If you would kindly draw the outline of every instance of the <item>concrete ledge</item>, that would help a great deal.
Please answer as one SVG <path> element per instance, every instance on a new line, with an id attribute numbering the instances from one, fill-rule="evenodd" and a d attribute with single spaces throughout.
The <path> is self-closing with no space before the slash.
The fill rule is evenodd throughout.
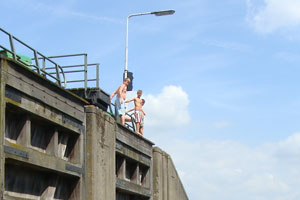
<path id="1" fill-rule="evenodd" d="M 70 95 L 70 92 L 59 87 L 54 88 L 50 87 L 53 86 L 43 79 L 39 80 L 35 80 L 39 77 L 35 74 L 33 74 L 26 72 L 22 73 L 21 67 L 9 63 L 6 71 L 5 71 L 7 79 L 6 84 L 16 89 L 29 96 L 33 97 L 38 100 L 52 107 L 62 111 L 71 116 L 79 120 L 79 121 L 83 121 L 84 117 L 84 111 L 83 106 L 88 102 L 78 97 L 74 94 Z"/>
<path id="2" fill-rule="evenodd" d="M 5 159 L 10 159 L 12 163 L 13 161 L 26 163 L 29 165 L 33 165 L 37 167 L 39 167 L 66 174 L 74 176 L 80 177 L 81 174 L 77 172 L 67 170 L 65 165 L 69 165 L 74 166 L 78 168 L 81 168 L 81 166 L 73 164 L 70 163 L 62 159 L 40 152 L 37 151 L 30 148 L 29 148 L 14 144 L 8 144 L 6 140 L 6 148 L 15 149 L 15 151 L 21 151 L 26 153 L 27 157 L 25 157 L 10 153 L 6 152 L 4 153 Z"/>
<path id="3" fill-rule="evenodd" d="M 116 152 L 117 152 L 136 161 L 145 165 L 149 167 L 151 166 L 151 163 L 152 161 L 150 157 L 140 154 L 130 147 L 125 144 L 120 143 L 122 142 L 116 141 Z"/>
<path id="4" fill-rule="evenodd" d="M 134 194 L 137 194 L 145 197 L 149 197 L 149 199 L 152 195 L 152 193 L 150 189 L 146 188 L 143 187 L 127 181 L 117 178 L 116 181 L 116 188 L 120 190 Z"/>
<path id="5" fill-rule="evenodd" d="M 65 114 L 61 111 L 50 107 L 42 103 L 36 101 L 22 93 L 13 88 L 7 87 L 6 90 L 6 95 L 8 95 L 9 96 L 5 98 L 6 102 L 10 104 L 16 108 L 19 108 L 21 112 L 24 111 L 30 112 L 31 114 L 36 115 L 46 120 L 50 121 L 75 132 L 80 134 L 83 128 L 83 122 L 81 122 Z M 16 101 L 16 98 L 20 99 L 20 103 Z M 13 99 L 10 98 L 15 98 Z"/>
<path id="6" fill-rule="evenodd" d="M 85 113 L 90 114 L 94 114 L 99 118 L 104 118 L 105 120 L 106 121 L 110 123 L 111 124 L 115 124 L 116 121 L 115 120 L 111 115 L 104 111 L 102 111 L 101 109 L 93 105 L 86 105 L 85 108 Z M 101 111 L 100 113 L 100 109 Z"/>
<path id="7" fill-rule="evenodd" d="M 117 141 L 118 141 L 129 146 L 134 149 L 150 157 L 152 157 L 152 146 L 155 144 L 141 136 L 122 125 L 118 123 L 117 124 L 116 133 L 116 137 Z"/>
<path id="8" fill-rule="evenodd" d="M 59 93 L 60 94 L 65 95 L 69 98 L 71 98 L 75 101 L 79 103 L 83 103 L 88 104 L 88 101 L 67 90 L 62 87 L 59 86 L 55 83 L 47 79 L 43 76 L 37 73 L 30 69 L 26 66 L 21 64 L 22 63 L 17 62 L 11 58 L 8 57 L 3 55 L 0 55 L 0 62 L 2 62 L 4 63 L 2 71 L 7 71 L 8 66 L 12 66 L 18 68 L 17 70 L 21 72 L 21 74 L 26 74 L 26 76 L 30 76 L 31 79 L 48 86 L 50 89 L 51 90 L 55 91 L 55 93 Z"/>

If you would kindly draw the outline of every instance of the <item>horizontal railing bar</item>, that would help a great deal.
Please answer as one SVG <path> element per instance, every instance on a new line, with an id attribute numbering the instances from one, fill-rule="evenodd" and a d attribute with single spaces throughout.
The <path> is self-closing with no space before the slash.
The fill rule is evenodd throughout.
<path id="1" fill-rule="evenodd" d="M 75 70 L 73 71 L 64 71 L 64 73 L 70 73 L 81 72 L 85 72 L 85 70 Z"/>
<path id="2" fill-rule="evenodd" d="M 83 64 L 81 65 L 65 65 L 61 67 L 63 68 L 67 68 L 78 67 L 82 67 L 86 66 Z M 92 64 L 87 64 L 87 66 L 95 66 L 99 63 L 90 63 Z"/>
<path id="3" fill-rule="evenodd" d="M 1 28 L 0 29 L 1 31 L 8 35 L 9 35 L 11 34 L 7 32 Z"/>
<path id="4" fill-rule="evenodd" d="M 12 52 L 1 45 L 0 44 L 0 48 L 1 48 L 6 51 L 9 51 L 11 54 Z"/>
<path id="5" fill-rule="evenodd" d="M 75 70 L 73 71 L 64 71 L 64 73 L 71 73 L 82 72 L 86 72 L 83 70 Z M 51 72 L 51 74 L 56 74 L 56 72 Z M 60 73 L 61 73 L 61 72 L 60 71 Z"/>
<path id="6" fill-rule="evenodd" d="M 39 70 L 43 73 L 40 74 L 51 76 L 50 77 L 56 80 L 57 81 L 59 81 L 56 77 L 51 74 L 53 73 L 49 73 L 41 69 Z M 37 66 L 33 65 L 29 65 L 31 66 L 36 68 L 36 69 L 35 69 L 32 71 L 37 70 L 37 68 Z M 56 74 L 56 73 L 55 72 L 55 74 Z"/>
<path id="7" fill-rule="evenodd" d="M 85 80 L 74 80 L 70 81 L 67 81 L 67 83 L 79 82 L 83 82 Z"/>
<path id="8" fill-rule="evenodd" d="M 49 56 L 49 58 L 60 58 L 65 57 L 80 56 L 84 56 L 88 54 L 86 53 L 80 53 L 76 54 L 71 54 L 63 55 L 53 56 Z"/>
<path id="9" fill-rule="evenodd" d="M 54 79 L 61 85 L 61 83 L 59 75 L 61 73 L 64 79 L 64 84 L 66 84 L 66 81 L 65 76 L 63 72 L 63 70 L 60 65 L 59 65 L 41 53 L 37 51 L 33 48 L 17 38 L 11 34 L 0 28 L 0 32 L 1 31 L 9 36 L 9 37 L 18 42 L 22 45 L 26 47 L 31 50 L 35 54 L 35 58 L 32 60 L 38 61 L 35 59 L 39 59 L 37 55 L 41 56 L 42 57 L 41 59 L 47 60 L 56 66 L 54 69 L 56 69 L 56 70 L 58 77 L 57 76 L 55 77 L 48 73 L 42 70 L 41 70 L 39 66 L 31 65 L 36 68 L 37 73 L 41 74 L 40 71 L 43 71 L 43 73 L 48 75 Z M 14 55 L 14 59 L 16 59 L 15 55 L 16 56 L 18 57 L 17 61 L 21 63 L 27 64 L 22 61 L 19 56 L 15 54 L 14 50 L 12 48 L 12 51 L 9 50 L 4 47 L 1 46 L 1 48 L 13 54 Z M 37 65 L 38 65 L 38 63 L 34 63 Z M 88 54 L 84 54 L 82 55 L 86 55 Z M 59 72 L 60 71 L 62 72 Z"/>
<path id="10" fill-rule="evenodd" d="M 70 81 L 67 81 L 67 83 L 78 82 L 84 82 L 86 80 L 74 80 Z M 86 81 L 93 82 L 91 81 L 96 81 L 96 79 L 89 79 Z"/>
<path id="11" fill-rule="evenodd" d="M 79 67 L 83 67 L 86 65 L 69 65 L 65 66 L 61 66 L 61 68 L 65 69 L 66 68 Z M 100 63 L 93 63 L 91 64 L 87 64 L 87 66 L 96 66 Z M 44 68 L 47 69 L 55 69 L 55 67 L 47 67 L 49 68 Z"/>
<path id="12" fill-rule="evenodd" d="M 44 74 L 49 75 L 49 76 L 57 81 L 59 81 L 56 77 L 51 74 L 57 74 L 55 73 L 49 73 L 41 69 L 40 69 Z M 20 56 L 17 55 L 18 59 L 18 61 L 22 63 L 23 64 L 27 65 L 28 64 L 26 63 L 24 63 L 21 59 L 20 61 Z M 12 52 L 4 47 L 0 45 L 0 47 L 6 51 L 7 51 L 12 54 Z M 33 70 L 38 70 L 38 67 L 35 65 L 28 65 L 29 66 L 36 68 Z M 55 69 L 54 67 L 53 69 Z M 61 71 L 60 73 L 62 73 Z"/>
<path id="13" fill-rule="evenodd" d="M 22 61 L 20 56 L 19 55 L 15 55 L 17 56 L 17 61 L 22 62 L 24 64 L 30 66 L 28 64 Z M 13 54 L 13 52 L 0 45 L 0 49 L 1 48 L 6 51 L 7 51 L 12 54 Z"/>

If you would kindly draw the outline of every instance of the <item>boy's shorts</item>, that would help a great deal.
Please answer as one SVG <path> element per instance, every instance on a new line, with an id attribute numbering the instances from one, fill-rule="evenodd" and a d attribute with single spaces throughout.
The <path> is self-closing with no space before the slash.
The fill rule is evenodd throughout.
<path id="1" fill-rule="evenodd" d="M 135 121 L 136 123 L 140 123 L 140 126 L 143 127 L 144 123 L 144 116 L 142 112 L 143 111 L 137 110 L 135 112 Z"/>
<path id="2" fill-rule="evenodd" d="M 117 97 L 115 102 L 116 110 L 118 115 L 122 115 L 125 116 L 125 101 L 124 98 L 122 103 L 120 103 L 120 100 L 122 100 L 118 97 Z"/>

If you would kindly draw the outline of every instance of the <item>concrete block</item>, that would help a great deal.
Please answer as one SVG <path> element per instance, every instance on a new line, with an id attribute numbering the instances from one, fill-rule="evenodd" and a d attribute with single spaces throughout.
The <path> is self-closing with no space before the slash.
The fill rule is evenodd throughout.
<path id="1" fill-rule="evenodd" d="M 188 197 L 182 184 L 172 160 L 170 156 L 165 152 L 159 148 L 154 146 L 153 151 L 153 200 L 188 200 Z"/>
<path id="2" fill-rule="evenodd" d="M 91 200 L 116 200 L 115 189 L 116 172 L 115 165 L 115 124 L 107 120 L 106 113 L 98 108 L 94 106 L 85 106 L 86 118 L 86 186 L 86 199 Z"/>

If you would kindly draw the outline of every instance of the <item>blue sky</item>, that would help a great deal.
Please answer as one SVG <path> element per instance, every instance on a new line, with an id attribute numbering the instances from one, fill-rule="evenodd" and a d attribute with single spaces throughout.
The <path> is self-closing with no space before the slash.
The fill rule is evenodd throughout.
<path id="1" fill-rule="evenodd" d="M 168 9 L 176 10 L 175 15 L 162 17 L 146 16 L 131 18 L 129 26 L 129 70 L 134 72 L 134 90 L 140 89 L 144 91 L 146 117 L 145 136 L 151 140 L 171 155 L 191 200 L 244 199 L 259 199 L 298 200 L 300 196 L 298 189 L 300 185 L 300 94 L 299 90 L 300 58 L 300 4 L 298 0 L 202 0 L 126 1 L 99 1 L 65 0 L 60 1 L 46 0 L 12 0 L 1 2 L 1 27 L 48 56 L 87 52 L 89 62 L 100 62 L 100 87 L 110 93 L 120 84 L 124 67 L 126 18 L 129 14 Z"/>

